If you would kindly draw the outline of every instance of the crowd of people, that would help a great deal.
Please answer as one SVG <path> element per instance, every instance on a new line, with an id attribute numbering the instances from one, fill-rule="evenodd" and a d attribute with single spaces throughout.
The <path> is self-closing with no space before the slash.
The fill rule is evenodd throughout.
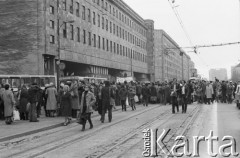
<path id="1" fill-rule="evenodd" d="M 53 83 L 45 85 L 45 89 L 42 89 L 35 83 L 29 86 L 23 85 L 16 94 L 10 88 L 9 84 L 1 85 L 0 90 L 0 119 L 5 119 L 6 124 L 11 124 L 13 120 L 12 118 L 14 109 L 18 109 L 21 120 L 28 120 L 31 122 L 38 122 L 38 117 L 40 117 L 42 107 L 44 107 L 46 117 L 51 117 L 60 116 L 65 117 L 64 125 L 66 126 L 70 123 L 72 118 L 77 118 L 79 123 L 82 124 L 82 130 L 83 132 L 88 121 L 91 129 L 93 126 L 91 116 L 94 111 L 98 111 L 101 123 L 105 123 L 105 114 L 108 113 L 108 121 L 112 122 L 112 110 L 116 108 L 116 106 L 121 106 L 123 111 L 127 111 L 127 106 L 129 105 L 133 111 L 136 110 L 136 104 L 141 104 L 144 106 L 148 107 L 149 103 L 153 104 L 172 105 L 172 113 L 179 112 L 179 105 L 182 105 L 182 113 L 187 113 L 187 105 L 196 102 L 199 104 L 211 104 L 213 101 L 231 104 L 235 98 L 238 107 L 240 108 L 239 102 L 240 96 L 240 82 L 236 83 L 229 81 L 220 81 L 216 79 L 215 81 L 193 80 L 188 81 L 173 79 L 173 81 L 158 82 L 152 83 L 130 82 L 118 83 L 106 81 L 98 84 L 94 83 L 90 84 L 83 81 L 74 81 L 61 83 L 59 91 Z"/>

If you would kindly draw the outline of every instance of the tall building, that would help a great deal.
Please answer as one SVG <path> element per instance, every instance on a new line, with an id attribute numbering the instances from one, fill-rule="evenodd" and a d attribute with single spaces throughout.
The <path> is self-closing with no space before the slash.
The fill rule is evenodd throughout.
<path id="1" fill-rule="evenodd" d="M 227 76 L 227 70 L 225 68 L 222 68 L 218 69 L 210 69 L 209 72 L 209 80 L 211 81 L 215 81 L 215 77 L 216 78 L 219 80 L 227 80 L 228 79 Z"/>
<path id="2" fill-rule="evenodd" d="M 231 68 L 231 79 L 233 82 L 237 82 L 240 81 L 240 64 L 237 65 L 232 67 Z"/>
<path id="3" fill-rule="evenodd" d="M 154 65 L 155 76 L 154 77 L 155 81 L 158 81 L 171 80 L 174 78 L 176 78 L 180 80 L 185 79 L 183 80 L 187 80 L 191 77 L 191 69 L 195 68 L 194 67 L 194 63 L 191 60 L 191 59 L 186 53 L 181 50 L 179 46 L 165 31 L 161 30 L 155 30 L 154 33 L 154 59 L 155 59 L 153 63 Z"/>
<path id="4" fill-rule="evenodd" d="M 151 60 L 147 60 L 149 55 L 153 54 L 153 36 L 154 24 L 152 20 L 145 20 L 126 4 L 121 0 L 25 0 L 9 0 L 7 1 L 0 1 L 0 25 L 1 29 L 0 38 L 0 50 L 1 54 L 0 63 L 0 74 L 9 74 L 56 75 L 59 62 L 59 58 L 61 62 L 61 76 L 76 75 L 83 76 L 106 77 L 113 79 L 118 76 L 131 76 L 132 71 L 134 76 L 138 81 L 150 80 Z M 177 73 L 178 77 L 180 73 L 178 69 Z"/>

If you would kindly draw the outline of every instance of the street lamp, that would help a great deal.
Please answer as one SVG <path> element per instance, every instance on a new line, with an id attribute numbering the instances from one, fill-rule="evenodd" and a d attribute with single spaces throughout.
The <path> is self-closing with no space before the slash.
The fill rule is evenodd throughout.
<path id="1" fill-rule="evenodd" d="M 63 25 L 63 24 L 68 23 L 74 23 L 74 20 L 67 21 L 67 22 L 61 24 L 61 26 L 58 18 L 58 26 L 57 33 L 58 39 L 57 37 L 58 43 L 58 50 L 57 48 L 58 54 L 58 58 L 57 56 L 58 59 L 56 63 L 57 65 L 57 87 L 59 91 L 60 85 L 60 80 L 59 82 L 60 76 L 60 59 L 61 61 L 60 56 L 60 45 L 61 47 L 60 40 L 60 30 Z"/>

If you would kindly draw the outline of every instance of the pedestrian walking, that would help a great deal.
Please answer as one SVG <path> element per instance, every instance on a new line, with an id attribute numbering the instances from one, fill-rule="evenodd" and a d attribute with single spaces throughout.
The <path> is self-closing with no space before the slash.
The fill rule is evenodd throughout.
<path id="1" fill-rule="evenodd" d="M 91 86 L 87 85 L 85 86 L 85 90 L 82 95 L 81 104 L 80 108 L 81 118 L 84 120 L 82 126 L 82 131 L 86 130 L 85 129 L 86 121 L 88 121 L 90 125 L 90 129 L 94 128 L 93 127 L 92 121 L 91 119 L 91 115 L 93 112 L 93 107 L 96 101 L 96 99 L 93 93 L 91 92 L 90 91 L 90 87 Z"/>
<path id="2" fill-rule="evenodd" d="M 119 90 L 119 95 L 121 102 L 122 107 L 122 111 L 126 111 L 126 101 L 128 93 L 126 87 L 123 85 L 122 84 L 120 91 Z"/>
<path id="3" fill-rule="evenodd" d="M 102 88 L 102 109 L 101 122 L 104 123 L 105 119 L 105 114 L 107 110 L 108 112 L 108 119 L 110 123 L 112 120 L 112 106 L 110 104 L 111 91 L 109 90 L 111 90 L 109 81 L 105 81 L 105 87 Z"/>
<path id="4" fill-rule="evenodd" d="M 5 123 L 8 125 L 12 123 L 12 119 L 14 107 L 16 102 L 15 102 L 13 93 L 12 92 L 9 88 L 10 88 L 9 84 L 6 84 L 5 86 L 5 90 L 2 95 L 2 97 L 4 104 L 4 109 Z"/>
<path id="5" fill-rule="evenodd" d="M 60 107 L 62 108 L 62 116 L 65 117 L 65 121 L 63 125 L 66 126 L 70 123 L 70 120 L 72 116 L 72 97 L 70 93 L 69 92 L 69 86 L 67 85 L 63 85 L 63 93 L 61 97 Z"/>
<path id="6" fill-rule="evenodd" d="M 233 95 L 234 87 L 232 83 L 232 81 L 230 81 L 227 85 L 227 100 L 228 104 L 231 104 L 232 102 Z"/>
<path id="7" fill-rule="evenodd" d="M 188 99 L 187 100 L 188 96 L 188 87 L 186 83 L 187 82 L 183 80 L 182 82 L 181 93 L 181 97 L 182 109 L 182 113 L 186 113 L 187 109 Z"/>
<path id="8" fill-rule="evenodd" d="M 149 99 L 150 95 L 151 97 L 150 89 L 149 89 L 147 84 L 143 84 L 142 91 L 142 96 L 143 106 L 144 106 L 148 107 Z"/>
<path id="9" fill-rule="evenodd" d="M 171 96 L 172 110 L 173 115 L 175 112 L 175 108 L 177 108 L 177 112 L 179 112 L 179 108 L 177 100 L 178 95 L 177 97 L 177 91 L 179 87 L 177 83 L 177 79 L 174 78 L 173 81 L 171 88 Z"/>
<path id="10" fill-rule="evenodd" d="M 73 118 L 77 118 L 78 114 L 80 110 L 80 106 L 79 97 L 78 84 L 76 79 L 71 85 L 70 89 L 70 93 L 72 97 L 72 116 Z"/>
<path id="11" fill-rule="evenodd" d="M 20 102 L 19 106 L 20 118 L 22 120 L 29 120 L 28 115 L 29 112 L 27 111 L 30 109 L 27 109 L 27 105 L 29 102 L 28 103 L 29 96 L 28 91 L 26 85 L 23 85 L 19 93 L 19 104 Z"/>
<path id="12" fill-rule="evenodd" d="M 205 92 L 206 97 L 208 105 L 209 104 L 210 104 L 212 97 L 212 96 L 214 93 L 212 85 L 208 82 L 207 83 L 207 84 Z"/>
<path id="13" fill-rule="evenodd" d="M 134 85 L 133 81 L 131 81 L 129 86 L 128 89 L 128 97 L 129 103 L 132 108 L 132 111 L 136 110 L 135 102 L 134 98 L 136 94 L 136 87 Z"/>
<path id="14" fill-rule="evenodd" d="M 141 82 L 138 82 L 136 88 L 136 95 L 137 95 L 139 100 L 138 104 L 141 104 L 142 102 L 142 97 L 141 99 L 142 91 L 142 87 L 140 83 Z"/>

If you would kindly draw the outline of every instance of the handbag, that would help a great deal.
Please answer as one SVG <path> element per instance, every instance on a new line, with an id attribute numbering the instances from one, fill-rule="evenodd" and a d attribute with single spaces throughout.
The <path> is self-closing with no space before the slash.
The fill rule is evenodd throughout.
<path id="1" fill-rule="evenodd" d="M 20 120 L 20 116 L 19 111 L 14 109 L 13 114 L 13 120 L 15 121 L 19 121 Z"/>
<path id="2" fill-rule="evenodd" d="M 152 96 L 151 95 L 150 100 L 153 102 L 157 101 L 157 97 L 156 96 Z"/>
<path id="3" fill-rule="evenodd" d="M 126 106 L 129 106 L 128 97 L 126 100 Z"/>
<path id="4" fill-rule="evenodd" d="M 134 96 L 134 101 L 137 102 L 139 102 L 139 99 L 137 95 Z"/>
<path id="5" fill-rule="evenodd" d="M 77 123 L 81 124 L 82 126 L 84 123 L 83 113 L 82 115 L 81 113 L 81 111 L 78 115 L 77 119 Z"/>

